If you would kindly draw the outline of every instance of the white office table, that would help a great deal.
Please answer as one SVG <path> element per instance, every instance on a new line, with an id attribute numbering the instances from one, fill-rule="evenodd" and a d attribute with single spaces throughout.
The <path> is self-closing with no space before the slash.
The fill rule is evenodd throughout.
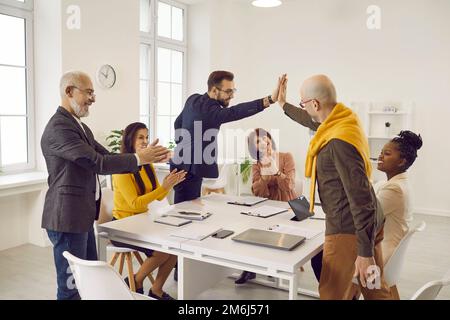
<path id="1" fill-rule="evenodd" d="M 215 285 L 237 269 L 250 271 L 288 281 L 289 299 L 296 299 L 299 288 L 298 281 L 299 268 L 306 263 L 321 250 L 324 240 L 324 233 L 306 241 L 292 251 L 287 251 L 248 244 L 235 242 L 230 238 L 250 228 L 266 229 L 277 224 L 290 225 L 324 231 L 326 226 L 323 220 L 312 220 L 308 219 L 300 222 L 289 221 L 294 214 L 290 211 L 267 218 L 254 217 L 240 214 L 241 210 L 249 208 L 225 203 L 228 196 L 221 196 L 214 194 L 188 204 L 196 208 L 200 206 L 214 214 L 203 221 L 192 222 L 205 224 L 235 231 L 233 235 L 223 239 L 209 237 L 201 241 L 190 240 L 169 236 L 173 232 L 183 227 L 169 226 L 153 222 L 155 216 L 161 215 L 162 209 L 150 214 L 143 214 L 99 225 L 99 231 L 106 232 L 111 239 L 122 242 L 173 254 L 178 256 L 178 299 L 195 299 L 199 294 Z M 287 202 L 266 201 L 254 207 L 262 205 L 271 205 L 288 208 Z M 177 204 L 185 208 L 187 203 Z"/>

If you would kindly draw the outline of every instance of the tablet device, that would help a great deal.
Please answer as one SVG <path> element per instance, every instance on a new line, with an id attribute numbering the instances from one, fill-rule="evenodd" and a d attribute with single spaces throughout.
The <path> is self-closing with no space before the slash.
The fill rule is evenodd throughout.
<path id="1" fill-rule="evenodd" d="M 314 214 L 309 211 L 310 207 L 309 201 L 303 196 L 298 197 L 298 198 L 288 201 L 288 203 L 292 209 L 295 215 L 296 216 L 290 220 L 299 221 L 300 221 L 304 220 L 313 216 Z"/>

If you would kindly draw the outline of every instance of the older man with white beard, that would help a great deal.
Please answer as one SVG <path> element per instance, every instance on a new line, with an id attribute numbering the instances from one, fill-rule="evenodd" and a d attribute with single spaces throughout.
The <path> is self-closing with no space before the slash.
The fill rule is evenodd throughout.
<path id="1" fill-rule="evenodd" d="M 65 250 L 82 259 L 97 260 L 97 254 L 93 226 L 94 221 L 98 218 L 101 196 L 101 191 L 98 180 L 97 174 L 107 175 L 119 173 L 138 172 L 140 165 L 168 160 L 170 151 L 161 146 L 157 146 L 157 140 L 145 149 L 139 151 L 135 154 L 111 154 L 95 140 L 91 131 L 85 124 L 81 122 L 81 118 L 88 116 L 90 106 L 96 101 L 92 82 L 88 75 L 82 72 L 76 71 L 64 73 L 60 83 L 61 105 L 49 121 L 41 138 L 41 147 L 46 163 L 49 176 L 48 181 L 49 189 L 46 195 L 42 220 L 42 227 L 46 229 L 53 246 L 58 285 L 57 296 L 58 300 L 73 299 L 81 299 L 70 277 L 70 271 L 68 263 L 62 254 Z"/>

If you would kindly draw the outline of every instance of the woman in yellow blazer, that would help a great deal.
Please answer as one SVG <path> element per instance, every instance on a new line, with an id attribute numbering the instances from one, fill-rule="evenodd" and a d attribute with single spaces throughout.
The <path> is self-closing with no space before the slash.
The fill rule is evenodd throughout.
<path id="1" fill-rule="evenodd" d="M 163 199 L 173 187 L 185 179 L 186 172 L 182 171 L 178 172 L 175 170 L 168 174 L 160 186 L 153 167 L 150 163 L 141 167 L 139 172 L 132 174 L 119 174 L 113 175 L 114 200 L 113 219 L 116 220 L 147 212 L 150 202 Z M 163 291 L 163 286 L 167 278 L 177 262 L 177 257 L 169 254 L 114 241 L 110 241 L 115 245 L 130 248 L 144 253 L 148 257 L 135 275 L 136 292 L 143 294 L 143 281 L 151 272 L 158 268 L 158 273 L 148 295 L 154 298 L 165 300 L 172 300 L 173 298 Z M 133 153 L 148 146 L 148 130 L 144 123 L 131 123 L 124 131 L 121 146 L 121 153 Z M 125 279 L 128 285 L 128 278 Z"/>

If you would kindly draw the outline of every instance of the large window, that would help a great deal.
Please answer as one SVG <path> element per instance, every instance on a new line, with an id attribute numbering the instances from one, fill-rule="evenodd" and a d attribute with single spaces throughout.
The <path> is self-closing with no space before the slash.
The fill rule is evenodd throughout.
<path id="1" fill-rule="evenodd" d="M 140 75 L 141 93 L 141 121 L 149 125 L 152 138 L 159 138 L 162 145 L 168 146 L 170 142 L 174 140 L 174 130 L 173 123 L 181 111 L 185 97 L 186 43 L 186 7 L 176 2 L 167 0 L 161 1 L 141 0 L 141 19 L 140 23 L 141 37 L 141 71 Z"/>
<path id="2" fill-rule="evenodd" d="M 0 0 L 0 42 L 1 46 L 0 55 L 0 168 L 4 173 L 33 168 L 34 164 L 34 144 L 32 138 L 33 127 L 32 62 L 32 1 L 24 0 Z"/>

